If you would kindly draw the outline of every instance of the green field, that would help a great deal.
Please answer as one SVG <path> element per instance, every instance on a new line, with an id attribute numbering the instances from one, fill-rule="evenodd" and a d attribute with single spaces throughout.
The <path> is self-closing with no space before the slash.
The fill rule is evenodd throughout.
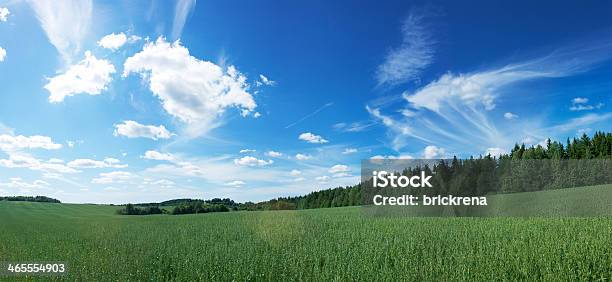
<path id="1" fill-rule="evenodd" d="M 223 280 L 277 280 L 284 281 L 359 280 L 363 281 L 384 280 L 606 280 L 612 279 L 612 217 L 582 218 L 420 218 L 400 217 L 388 218 L 364 216 L 360 207 L 293 211 L 237 212 L 177 216 L 163 215 L 141 216 L 120 216 L 115 214 L 116 207 L 107 206 L 13 202 L 0 202 L 0 261 L 22 262 L 43 261 L 64 261 L 69 264 L 66 279 L 87 281 L 104 280 L 130 281 L 141 280 Z M 584 188 L 589 194 L 610 191 L 610 186 Z M 545 191 L 551 195 L 568 191 Z M 526 192 L 524 200 L 534 197 Z M 509 197 L 522 197 L 516 193 Z"/>

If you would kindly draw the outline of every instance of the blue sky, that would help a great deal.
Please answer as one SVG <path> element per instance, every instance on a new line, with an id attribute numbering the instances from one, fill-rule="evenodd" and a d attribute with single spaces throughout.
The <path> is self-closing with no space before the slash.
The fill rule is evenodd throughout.
<path id="1" fill-rule="evenodd" d="M 228 197 L 240 201 L 258 201 L 359 182 L 360 160 L 372 158 L 441 158 L 506 152 L 517 142 L 536 145 L 549 138 L 560 140 L 598 130 L 611 131 L 612 80 L 612 7 L 606 2 L 560 3 L 553 1 L 492 3 L 485 1 L 458 2 L 354 1 L 137 1 L 12 1 L 0 1 L 0 195 L 47 195 L 68 202 L 118 203 L 155 201 L 183 197 Z"/>

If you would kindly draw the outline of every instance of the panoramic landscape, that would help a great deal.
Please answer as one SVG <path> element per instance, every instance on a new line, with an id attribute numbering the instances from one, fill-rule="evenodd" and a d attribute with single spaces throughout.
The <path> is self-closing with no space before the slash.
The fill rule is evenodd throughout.
<path id="1" fill-rule="evenodd" d="M 607 281 L 612 279 L 612 19 L 612 4 L 603 2 L 382 1 L 224 1 L 0 0 L 0 280 L 26 281 L 478 281 L 487 280 Z"/>

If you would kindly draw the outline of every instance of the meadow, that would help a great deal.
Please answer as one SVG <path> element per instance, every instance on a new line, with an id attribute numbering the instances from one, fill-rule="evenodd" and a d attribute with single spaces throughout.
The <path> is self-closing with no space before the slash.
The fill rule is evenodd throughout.
<path id="1" fill-rule="evenodd" d="M 231 281 L 286 281 L 357 280 L 364 281 L 429 280 L 610 280 L 612 276 L 612 217 L 495 217 L 473 218 L 407 217 L 377 217 L 365 215 L 360 207 L 286 211 L 236 212 L 185 215 L 122 216 L 115 213 L 117 207 L 112 206 L 15 202 L 0 201 L 0 261 L 20 262 L 43 261 L 64 261 L 68 263 L 68 273 L 56 279 L 91 281 L 110 280 L 122 281 L 161 280 L 194 281 L 198 280 Z"/>

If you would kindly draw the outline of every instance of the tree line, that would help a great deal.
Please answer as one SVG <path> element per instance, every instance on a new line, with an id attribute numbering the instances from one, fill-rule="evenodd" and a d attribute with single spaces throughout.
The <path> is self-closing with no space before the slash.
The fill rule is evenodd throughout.
<path id="1" fill-rule="evenodd" d="M 52 198 L 44 196 L 9 196 L 5 197 L 0 197 L 0 201 L 18 201 L 37 202 L 58 203 L 62 203 L 59 200 Z"/>
<path id="2" fill-rule="evenodd" d="M 117 213 L 123 215 L 141 215 L 164 214 L 180 215 L 181 214 L 192 214 L 216 212 L 227 212 L 231 210 L 238 210 L 239 204 L 228 198 L 223 199 L 219 198 L 215 198 L 210 200 L 192 199 L 176 199 L 165 201 L 158 203 L 151 203 L 129 204 L 118 210 Z"/>

